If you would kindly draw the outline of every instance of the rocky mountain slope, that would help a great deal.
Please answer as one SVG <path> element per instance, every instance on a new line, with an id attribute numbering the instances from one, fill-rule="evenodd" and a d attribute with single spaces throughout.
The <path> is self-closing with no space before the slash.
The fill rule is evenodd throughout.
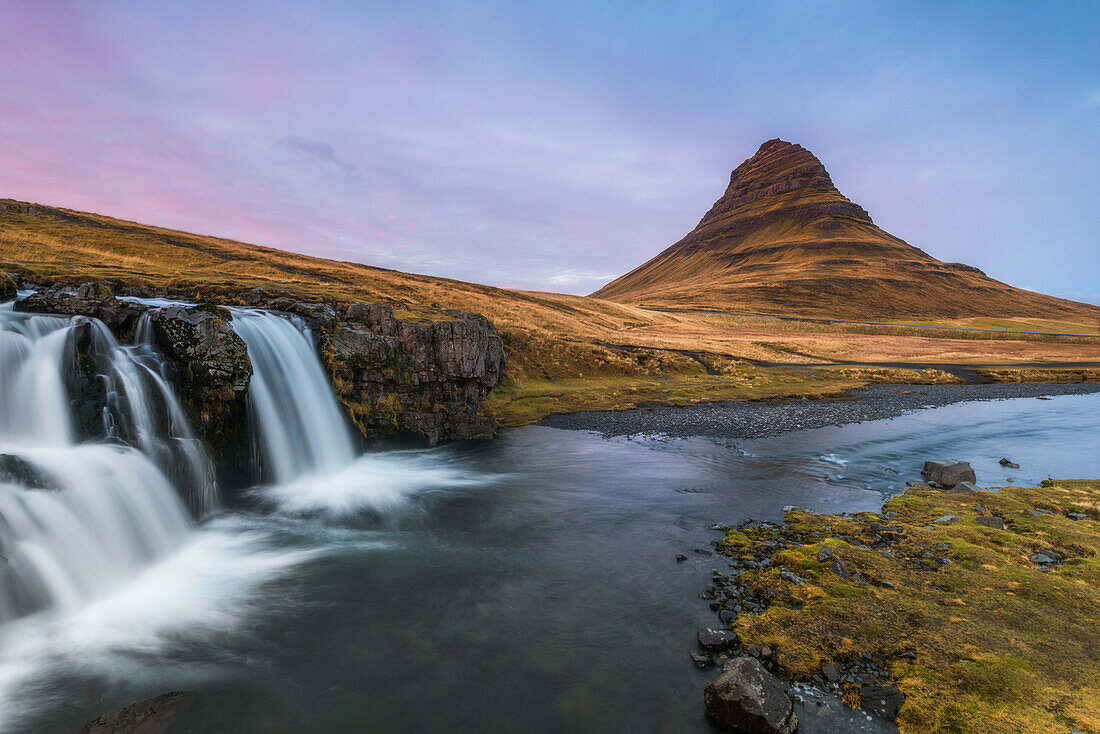
<path id="1" fill-rule="evenodd" d="M 839 193 L 822 163 L 804 147 L 776 139 L 765 142 L 756 153 L 733 171 L 727 190 L 688 235 L 646 263 L 600 289 L 592 296 L 644 306 L 868 318 L 947 318 L 963 316 L 1018 316 L 1060 318 L 1100 318 L 1100 308 L 1010 287 L 965 264 L 942 262 L 876 226 L 865 210 Z"/>

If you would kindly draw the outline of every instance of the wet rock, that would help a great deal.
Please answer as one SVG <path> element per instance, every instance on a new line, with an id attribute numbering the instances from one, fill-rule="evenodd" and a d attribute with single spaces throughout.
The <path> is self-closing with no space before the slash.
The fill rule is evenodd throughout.
<path id="1" fill-rule="evenodd" d="M 1013 462 L 1007 458 L 1002 458 L 999 462 L 1000 465 L 1007 468 L 1016 469 L 1020 469 L 1020 464 Z"/>
<path id="2" fill-rule="evenodd" d="M 969 463 L 955 460 L 932 460 L 926 461 L 922 470 L 922 475 L 928 480 L 948 489 L 963 481 L 976 482 L 976 475 Z"/>
<path id="3" fill-rule="evenodd" d="M 677 554 L 675 557 L 676 562 L 679 563 L 683 562 L 687 560 L 687 556 L 683 554 Z"/>
<path id="4" fill-rule="evenodd" d="M 697 636 L 700 646 L 709 650 L 720 650 L 729 649 L 737 646 L 738 640 L 736 633 L 731 630 L 721 630 L 709 628 L 700 629 Z"/>
<path id="5" fill-rule="evenodd" d="M 253 368 L 244 341 L 231 328 L 226 310 L 212 305 L 194 307 L 168 306 L 150 313 L 154 337 L 161 351 L 169 360 L 169 372 L 188 418 L 203 440 L 223 482 L 231 486 L 238 486 L 250 480 L 253 469 L 247 431 L 248 419 L 247 396 Z"/>
<path id="6" fill-rule="evenodd" d="M 708 715 L 720 726 L 728 730 L 750 734 L 793 734 L 799 725 L 792 702 L 784 685 L 755 659 L 740 657 L 726 663 L 721 675 L 704 690 L 704 701 Z"/>
<path id="7" fill-rule="evenodd" d="M 29 295 L 13 304 L 17 312 L 69 316 L 83 316 L 102 320 L 117 338 L 123 339 L 130 336 L 144 307 L 120 301 L 115 298 L 109 287 L 100 283 L 85 283 L 75 290 L 61 286 L 55 286 Z"/>
<path id="8" fill-rule="evenodd" d="M 198 695 L 190 692 L 172 692 L 153 697 L 110 712 L 85 725 L 80 731 L 84 734 L 182 734 L 201 730 L 195 728 L 196 722 L 194 714 L 198 707 Z"/>
<path id="9" fill-rule="evenodd" d="M 709 655 L 704 653 L 692 652 L 691 657 L 696 666 L 701 669 L 705 669 L 709 667 L 713 664 L 713 660 Z"/>
<path id="10" fill-rule="evenodd" d="M 998 530 L 1005 530 L 1005 524 L 1002 518 L 993 516 L 975 517 L 975 522 L 986 527 Z"/>
<path id="11" fill-rule="evenodd" d="M 57 490 L 56 486 L 50 477 L 20 456 L 12 454 L 0 454 L 0 483 L 12 483 L 28 489 L 51 490 Z"/>
<path id="12" fill-rule="evenodd" d="M 390 306 L 383 304 L 351 304 L 344 310 L 345 322 L 323 320 L 322 362 L 333 379 L 335 392 L 365 439 L 394 434 L 416 435 L 433 444 L 443 440 L 491 437 L 497 428 L 494 418 L 482 414 L 482 406 L 490 390 L 498 384 L 504 367 L 503 341 L 490 322 L 478 314 L 447 313 L 458 318 L 426 324 L 397 320 Z"/>
<path id="13" fill-rule="evenodd" d="M 14 278 L 5 273 L 0 273 L 0 302 L 15 298 L 17 294 L 18 285 Z"/>
<path id="14" fill-rule="evenodd" d="M 863 709 L 871 712 L 891 721 L 895 721 L 899 712 L 905 701 L 905 694 L 896 687 L 875 685 L 865 685 L 860 688 L 860 704 Z"/>
<path id="15" fill-rule="evenodd" d="M 831 663 L 826 663 L 822 669 L 822 676 L 827 682 L 836 683 L 840 681 L 840 675 L 835 665 Z"/>

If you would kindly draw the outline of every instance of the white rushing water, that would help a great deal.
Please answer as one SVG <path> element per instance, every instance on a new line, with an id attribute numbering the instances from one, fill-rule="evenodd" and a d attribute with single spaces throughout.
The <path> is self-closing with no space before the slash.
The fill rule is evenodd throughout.
<path id="1" fill-rule="evenodd" d="M 94 320 L 18 314 L 10 303 L 0 304 L 0 606 L 0 623 L 41 610 L 70 611 L 118 586 L 152 562 L 184 543 L 193 525 L 180 493 L 188 495 L 195 515 L 212 509 L 216 497 L 212 469 L 201 444 L 195 439 L 159 367 L 145 323 L 138 333 L 148 341 L 132 346 L 121 346 L 103 323 Z M 79 426 L 69 385 L 79 378 L 102 393 L 101 415 L 82 416 L 81 421 L 93 424 L 100 440 L 82 443 Z M 87 340 L 79 361 L 74 345 L 76 339 Z"/>
<path id="2" fill-rule="evenodd" d="M 234 330 L 245 340 L 253 368 L 249 397 L 263 465 L 272 480 L 281 485 L 309 475 L 329 475 L 343 470 L 354 461 L 355 453 L 346 423 L 318 359 L 310 335 L 304 325 L 296 318 L 254 309 L 232 308 Z"/>

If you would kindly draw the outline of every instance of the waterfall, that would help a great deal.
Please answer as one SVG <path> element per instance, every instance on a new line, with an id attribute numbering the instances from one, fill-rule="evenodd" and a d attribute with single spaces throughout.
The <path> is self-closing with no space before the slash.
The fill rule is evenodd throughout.
<path id="1" fill-rule="evenodd" d="M 253 416 L 254 432 L 259 441 L 259 453 L 266 471 L 276 483 L 282 484 L 308 474 L 334 473 L 348 466 L 354 460 L 354 450 L 346 423 L 322 368 L 306 326 L 298 318 L 252 309 L 233 308 L 233 329 L 245 340 L 254 369 L 249 396 Z"/>
<path id="2" fill-rule="evenodd" d="M 69 609 L 105 592 L 184 541 L 193 525 L 179 493 L 185 491 L 198 515 L 212 508 L 215 490 L 210 462 L 191 430 L 162 374 L 145 325 L 138 330 L 144 340 L 132 346 L 120 345 L 103 323 L 92 319 L 19 314 L 10 303 L 0 304 L 0 622 L 44 609 Z M 82 403 L 98 411 L 80 413 L 81 398 L 70 390 L 77 383 L 98 397 Z M 175 477 L 178 488 L 167 477 Z"/>

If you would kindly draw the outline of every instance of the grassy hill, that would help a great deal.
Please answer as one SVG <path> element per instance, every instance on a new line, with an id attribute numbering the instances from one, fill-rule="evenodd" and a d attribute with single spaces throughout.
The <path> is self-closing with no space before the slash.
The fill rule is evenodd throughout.
<path id="1" fill-rule="evenodd" d="M 1100 339 L 1074 336 L 1048 337 L 923 330 L 919 327 L 852 327 L 747 319 L 717 315 L 664 313 L 599 299 L 559 294 L 511 290 L 300 255 L 261 246 L 170 230 L 99 215 L 0 199 L 0 271 L 16 273 L 34 283 L 75 283 L 112 278 L 124 286 L 165 286 L 175 295 L 229 302 L 255 287 L 308 300 L 355 300 L 391 303 L 404 318 L 443 319 L 445 308 L 481 312 L 493 321 L 504 337 L 508 361 L 505 380 L 489 403 L 503 423 L 523 423 L 551 413 L 571 410 L 630 407 L 644 403 L 830 394 L 871 381 L 950 380 L 949 375 L 932 369 L 916 371 L 920 363 L 1003 364 L 1100 361 Z M 1044 368 L 1044 379 L 1081 379 L 1081 369 L 1065 373 Z M 1021 374 L 1016 367 L 1002 371 L 1002 379 L 1015 379 Z M 1038 330 L 1024 322 L 1008 321 L 1010 325 Z"/>

